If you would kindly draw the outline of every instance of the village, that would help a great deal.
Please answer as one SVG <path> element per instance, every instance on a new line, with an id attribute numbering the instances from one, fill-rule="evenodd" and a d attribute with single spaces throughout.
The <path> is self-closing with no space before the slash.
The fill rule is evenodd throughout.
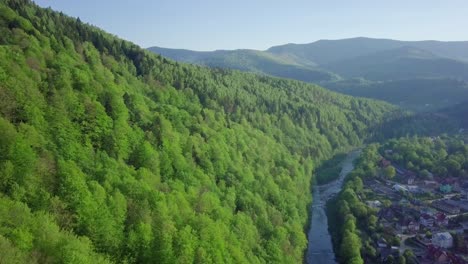
<path id="1" fill-rule="evenodd" d="M 413 172 L 407 169 L 392 163 L 392 161 L 382 157 L 378 166 L 383 170 L 389 167 L 393 167 L 394 173 L 391 178 L 381 176 L 365 180 L 364 187 L 368 192 L 363 202 L 378 212 L 377 217 L 382 235 L 374 243 L 383 264 L 389 258 L 396 258 L 408 251 L 413 253 L 415 261 L 422 264 L 468 263 L 468 180 L 458 177 L 439 177 L 430 172 L 423 180 Z"/>

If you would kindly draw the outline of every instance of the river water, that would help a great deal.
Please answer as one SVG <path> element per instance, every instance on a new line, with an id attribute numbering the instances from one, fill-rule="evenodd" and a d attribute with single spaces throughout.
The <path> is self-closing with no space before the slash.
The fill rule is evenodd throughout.
<path id="1" fill-rule="evenodd" d="M 311 223 L 308 235 L 308 246 L 306 259 L 308 264 L 336 264 L 336 262 L 330 235 L 328 231 L 328 223 L 325 211 L 326 202 L 341 190 L 344 179 L 348 173 L 354 169 L 353 162 L 360 154 L 360 150 L 356 150 L 351 152 L 350 152 L 342 163 L 342 169 L 340 173 L 340 177 L 336 180 L 325 185 L 319 186 L 314 186 L 313 191 L 313 200 L 311 214 Z"/>

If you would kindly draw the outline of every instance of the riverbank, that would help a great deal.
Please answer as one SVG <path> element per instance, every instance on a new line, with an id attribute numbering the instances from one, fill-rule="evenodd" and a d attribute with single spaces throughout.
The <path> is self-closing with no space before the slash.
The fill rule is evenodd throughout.
<path id="1" fill-rule="evenodd" d="M 311 222 L 308 234 L 308 245 L 306 257 L 306 262 L 310 264 L 336 264 L 335 256 L 331 239 L 328 229 L 328 220 L 325 211 L 326 202 L 341 190 L 344 179 L 348 173 L 352 171 L 354 167 L 353 162 L 358 156 L 359 158 L 360 150 L 354 150 L 348 154 L 341 164 L 341 171 L 338 179 L 322 186 L 315 185 L 313 189 L 313 201 L 311 211 Z"/>
<path id="2" fill-rule="evenodd" d="M 334 156 L 330 159 L 324 162 L 320 167 L 316 168 L 314 175 L 315 177 L 316 182 L 318 185 L 322 185 L 327 184 L 334 181 L 340 177 L 340 173 L 342 168 L 342 164 L 345 159 L 348 155 L 345 153 L 339 153 Z"/>

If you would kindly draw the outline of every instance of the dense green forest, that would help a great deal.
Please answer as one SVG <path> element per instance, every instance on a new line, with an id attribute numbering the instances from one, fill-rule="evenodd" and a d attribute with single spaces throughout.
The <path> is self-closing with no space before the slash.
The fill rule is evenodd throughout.
<path id="1" fill-rule="evenodd" d="M 317 184 L 325 184 L 330 182 L 339 178 L 342 167 L 342 163 L 345 158 L 346 158 L 346 154 L 343 153 L 339 153 L 337 154 L 331 158 L 325 161 L 317 167 L 316 168 L 314 172 Z"/>
<path id="2" fill-rule="evenodd" d="M 371 81 L 361 78 L 355 78 L 332 82 L 320 83 L 325 87 L 338 92 L 355 96 L 373 98 L 386 101 L 404 108 L 419 112 L 439 111 L 458 103 L 465 101 L 468 96 L 468 82 L 456 79 L 442 78 L 427 78 L 387 81 Z"/>
<path id="3" fill-rule="evenodd" d="M 461 137 L 450 137 L 443 135 L 444 136 L 431 138 L 425 137 L 417 137 L 394 139 L 388 141 L 381 147 L 387 150 L 391 150 L 391 153 L 384 153 L 384 157 L 390 159 L 395 163 L 416 173 L 420 177 L 428 179 L 431 174 L 441 177 L 468 177 L 468 146 Z"/>
<path id="4" fill-rule="evenodd" d="M 339 263 L 360 264 L 364 264 L 363 257 L 367 256 L 376 257 L 376 253 L 372 246 L 372 238 L 369 237 L 368 233 L 375 232 L 377 223 L 376 212 L 361 202 L 357 195 L 362 195 L 363 187 L 362 176 L 376 170 L 379 157 L 376 143 L 365 147 L 356 163 L 354 170 L 346 177 L 344 185 L 338 196 L 327 203 L 327 211 L 329 226 L 335 228 L 329 228 L 337 258 Z"/>
<path id="5" fill-rule="evenodd" d="M 213 69 L 177 63 L 156 55 L 80 21 L 49 9 L 41 9 L 28 0 L 0 0 L 0 263 L 148 263 L 301 263 L 306 245 L 305 229 L 311 199 L 310 188 L 314 166 L 338 152 L 360 144 L 369 134 L 369 128 L 381 123 L 395 108 L 385 103 L 339 95 L 314 85 L 227 70 Z"/>
<path id="6" fill-rule="evenodd" d="M 465 130 L 468 126 L 465 113 L 468 113 L 468 104 L 464 103 L 442 110 L 438 112 L 420 113 L 404 112 L 406 113 L 396 113 L 391 117 L 387 118 L 387 122 L 382 123 L 371 129 L 372 133 L 372 139 L 367 142 L 384 142 L 390 138 L 395 138 L 411 136 L 436 136 L 447 133 L 448 134 L 455 134 Z"/>

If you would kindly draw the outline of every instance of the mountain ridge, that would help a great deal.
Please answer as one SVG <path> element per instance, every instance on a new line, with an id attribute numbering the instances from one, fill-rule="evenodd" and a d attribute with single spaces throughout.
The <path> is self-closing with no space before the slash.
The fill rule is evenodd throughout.
<path id="1" fill-rule="evenodd" d="M 323 65 L 323 68 L 337 73 L 346 78 L 361 77 L 376 81 L 384 81 L 399 80 L 421 78 L 460 78 L 464 80 L 468 80 L 468 63 L 459 60 L 455 60 L 438 56 L 430 51 L 410 46 L 403 46 L 397 48 L 379 51 L 364 55 L 342 60 L 332 64 Z"/>
<path id="2" fill-rule="evenodd" d="M 156 53 L 178 61 L 212 67 L 228 68 L 265 74 L 279 77 L 295 79 L 308 82 L 327 81 L 340 79 L 337 75 L 329 72 L 325 70 L 314 67 L 306 67 L 291 59 L 285 59 L 262 51 L 245 49 L 231 50 L 218 50 L 210 52 L 202 52 L 186 50 L 175 50 L 157 47 L 147 49 Z"/>
<path id="3" fill-rule="evenodd" d="M 445 90 L 449 93 L 454 90 L 449 79 L 460 80 L 468 83 L 468 41 L 435 41 L 431 40 L 417 41 L 403 41 L 388 39 L 377 39 L 362 37 L 337 40 L 320 40 L 306 44 L 288 44 L 275 46 L 263 51 L 250 49 L 248 54 L 243 50 L 205 52 L 185 51 L 185 55 L 171 49 L 159 48 L 150 48 L 151 51 L 176 60 L 191 63 L 212 67 L 229 68 L 316 83 L 332 90 L 336 87 L 335 83 L 346 83 L 348 79 L 363 78 L 370 82 L 388 82 L 390 87 L 397 82 L 413 83 L 417 88 L 427 84 L 429 89 L 435 88 Z M 433 99 L 424 103 L 418 100 L 404 104 L 409 109 L 427 109 L 425 105 L 438 105 Z M 417 98 L 417 92 L 422 92 L 419 88 L 406 90 L 410 98 Z M 434 85 L 424 81 L 428 79 L 439 79 Z M 349 94 L 359 94 L 362 87 L 353 86 L 359 89 L 354 92 L 349 90 Z M 382 99 L 373 92 L 369 98 Z M 448 95 L 453 99 L 459 92 Z M 463 97 L 459 97 L 454 103 L 461 102 Z M 380 85 L 373 87 L 380 88 L 385 86 Z M 393 97 L 400 97 L 398 93 Z"/>
<path id="4" fill-rule="evenodd" d="M 350 51 L 346 47 L 351 45 L 355 53 L 354 53 L 348 57 L 354 57 L 375 51 L 390 49 L 406 46 L 411 46 L 431 51 L 439 56 L 468 61 L 468 41 L 445 41 L 431 40 L 409 41 L 398 40 L 382 38 L 357 37 L 353 38 L 337 39 L 332 40 L 324 39 L 309 43 L 301 44 L 292 43 L 270 47 L 267 51 L 275 53 L 279 50 L 283 50 L 293 46 L 296 51 L 299 47 L 304 52 L 311 49 L 323 48 L 330 45 L 334 52 L 341 53 L 344 51 Z M 330 63 L 332 59 L 329 58 L 324 61 L 319 61 L 318 63 L 323 64 Z M 359 51 L 364 48 L 368 49 L 365 51 Z M 340 60 L 344 57 L 340 54 Z M 324 50 L 317 51 L 323 53 Z M 442 46 L 448 46 L 445 48 Z"/>

